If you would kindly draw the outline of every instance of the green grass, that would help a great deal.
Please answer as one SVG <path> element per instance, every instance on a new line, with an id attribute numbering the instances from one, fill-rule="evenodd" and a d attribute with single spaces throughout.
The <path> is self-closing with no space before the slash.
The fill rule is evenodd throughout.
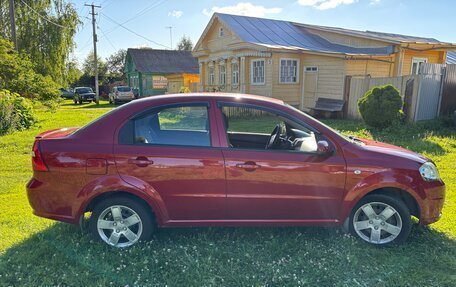
<path id="1" fill-rule="evenodd" d="M 428 227 L 415 227 L 405 245 L 383 249 L 370 246 L 336 229 L 318 228 L 192 228 L 160 230 L 153 240 L 125 250 L 116 249 L 94 241 L 77 227 L 33 216 L 25 195 L 25 184 L 31 176 L 30 151 L 34 136 L 41 131 L 59 127 L 79 126 L 110 110 L 111 106 L 106 104 L 96 107 L 92 104 L 75 106 L 66 102 L 55 114 L 42 110 L 38 112 L 40 121 L 33 129 L 0 137 L 0 286 L 156 286 L 327 286 L 456 286 L 456 197 L 454 191 L 456 187 L 456 131 L 437 122 L 432 122 L 396 127 L 381 132 L 367 129 L 361 122 L 340 120 L 327 120 L 328 124 L 347 133 L 377 139 L 406 147 L 424 154 L 435 160 L 447 185 L 447 199 L 442 220 Z"/>

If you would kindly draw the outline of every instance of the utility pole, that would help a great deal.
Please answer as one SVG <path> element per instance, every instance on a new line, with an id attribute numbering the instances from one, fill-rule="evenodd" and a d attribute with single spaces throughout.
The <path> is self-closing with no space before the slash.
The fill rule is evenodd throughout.
<path id="1" fill-rule="evenodd" d="M 11 34 L 12 40 L 14 44 L 15 49 L 18 50 L 17 43 L 16 33 L 15 14 L 14 0 L 9 0 L 9 8 L 10 16 Z"/>
<path id="2" fill-rule="evenodd" d="M 174 27 L 170 26 L 169 26 L 165 27 L 165 28 L 169 29 L 170 33 L 170 46 L 171 50 L 173 50 L 172 35 L 172 28 Z"/>
<path id="3" fill-rule="evenodd" d="M 97 106 L 99 103 L 99 94 L 98 73 L 97 52 L 97 42 L 96 25 L 96 21 L 95 16 L 97 15 L 95 12 L 95 8 L 101 8 L 101 6 L 98 6 L 93 4 L 85 4 L 83 5 L 91 7 L 92 22 L 93 30 L 93 37 L 94 57 L 94 62 L 95 82 L 95 92 L 96 96 L 95 99 Z"/>

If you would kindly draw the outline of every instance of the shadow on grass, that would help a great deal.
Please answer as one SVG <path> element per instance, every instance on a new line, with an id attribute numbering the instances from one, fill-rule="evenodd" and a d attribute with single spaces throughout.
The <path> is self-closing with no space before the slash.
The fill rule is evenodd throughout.
<path id="1" fill-rule="evenodd" d="M 117 249 L 92 240 L 89 234 L 81 233 L 77 227 L 59 223 L 50 228 L 29 238 L 0 255 L 0 283 L 15 286 L 23 285 L 34 286 L 48 285 L 73 286 L 179 286 L 225 286 L 268 285 L 285 286 L 308 285 L 333 286 L 373 285 L 378 286 L 453 286 L 456 281 L 456 241 L 439 232 L 429 228 L 415 227 L 406 245 L 378 249 L 342 233 L 338 229 L 316 228 L 205 228 L 161 229 L 152 240 L 127 249 Z"/>
<path id="2" fill-rule="evenodd" d="M 72 102 L 67 102 L 67 101 L 62 104 L 61 105 L 62 108 L 67 109 L 71 108 L 72 109 L 86 109 L 90 108 L 90 109 L 109 108 L 114 108 L 120 106 L 120 104 L 111 104 L 107 101 L 100 101 L 99 105 L 94 104 L 96 103 L 91 102 L 91 103 L 75 104 Z"/>

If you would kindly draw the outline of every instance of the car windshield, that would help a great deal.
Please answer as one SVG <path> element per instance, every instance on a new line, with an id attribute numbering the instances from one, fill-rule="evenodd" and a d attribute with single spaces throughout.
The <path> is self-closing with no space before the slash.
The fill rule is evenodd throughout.
<path id="1" fill-rule="evenodd" d="M 131 88 L 126 86 L 121 86 L 117 88 L 119 92 L 130 92 L 131 90 Z"/>
<path id="2" fill-rule="evenodd" d="M 76 92 L 79 93 L 91 93 L 93 92 L 91 88 L 85 87 L 84 88 L 80 88 L 76 89 Z"/>

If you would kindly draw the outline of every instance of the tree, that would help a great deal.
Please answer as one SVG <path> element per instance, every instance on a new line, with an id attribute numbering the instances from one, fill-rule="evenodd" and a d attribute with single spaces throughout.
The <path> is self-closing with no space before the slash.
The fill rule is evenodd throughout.
<path id="1" fill-rule="evenodd" d="M 114 79 L 121 80 L 125 80 L 124 71 L 125 65 L 125 61 L 127 52 L 125 49 L 121 49 L 109 56 L 106 60 L 107 69 L 109 77 Z"/>
<path id="2" fill-rule="evenodd" d="M 85 76 L 95 77 L 94 64 L 94 55 L 93 51 L 89 53 L 84 61 L 82 70 Z M 102 81 L 105 79 L 108 69 L 106 64 L 102 59 L 100 56 L 97 56 L 98 75 L 100 80 Z"/>
<path id="3" fill-rule="evenodd" d="M 77 31 L 78 26 L 82 23 L 73 4 L 66 0 L 24 0 L 22 1 L 14 1 L 15 5 L 15 12 L 18 49 L 30 55 L 30 59 L 36 72 L 45 76 L 50 76 L 53 80 L 61 85 L 67 85 L 69 55 L 74 50 L 74 37 Z M 0 0 L 0 37 L 9 39 L 11 34 L 9 19 L 8 0 Z"/>
<path id="4" fill-rule="evenodd" d="M 190 38 L 184 35 L 181 39 L 177 45 L 177 50 L 184 51 L 192 51 L 193 47 L 193 44 Z"/>
<path id="5" fill-rule="evenodd" d="M 69 63 L 68 61 L 66 72 L 67 86 L 74 86 L 82 76 L 82 72 L 78 67 L 78 63 L 76 59 L 72 59 Z"/>
<path id="6" fill-rule="evenodd" d="M 29 55 L 22 52 L 17 52 L 10 41 L 0 38 L 0 89 L 6 89 L 12 92 L 17 93 L 26 98 L 39 99 L 44 101 L 55 100 L 58 96 L 58 85 L 52 80 L 50 76 L 44 76 L 34 71 L 34 65 L 31 61 Z"/>

